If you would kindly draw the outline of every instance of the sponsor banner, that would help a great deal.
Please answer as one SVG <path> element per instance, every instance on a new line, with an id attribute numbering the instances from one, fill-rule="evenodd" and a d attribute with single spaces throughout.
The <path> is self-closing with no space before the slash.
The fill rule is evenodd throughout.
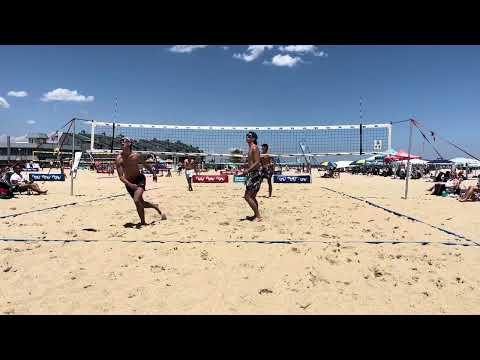
<path id="1" fill-rule="evenodd" d="M 311 177 L 310 175 L 290 176 L 278 175 L 274 175 L 274 183 L 311 183 Z"/>
<path id="2" fill-rule="evenodd" d="M 37 172 L 42 170 L 39 168 L 24 168 L 23 171 L 28 172 Z"/>
<path id="3" fill-rule="evenodd" d="M 192 177 L 193 183 L 228 183 L 228 175 L 195 175 Z"/>
<path id="4" fill-rule="evenodd" d="M 40 174 L 30 173 L 29 176 L 30 181 L 65 181 L 65 175 L 63 174 Z"/>
<path id="5" fill-rule="evenodd" d="M 234 183 L 240 183 L 244 184 L 246 180 L 246 176 L 239 176 L 235 175 L 233 178 Z"/>

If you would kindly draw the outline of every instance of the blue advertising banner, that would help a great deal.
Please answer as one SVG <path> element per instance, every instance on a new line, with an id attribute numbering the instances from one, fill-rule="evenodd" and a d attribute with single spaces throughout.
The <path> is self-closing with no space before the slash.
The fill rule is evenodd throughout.
<path id="1" fill-rule="evenodd" d="M 235 175 L 233 179 L 233 182 L 236 183 L 245 183 L 246 180 L 246 176 L 237 176 Z"/>
<path id="2" fill-rule="evenodd" d="M 30 173 L 29 176 L 30 181 L 65 181 L 65 175 L 63 174 L 40 174 Z"/>
<path id="3" fill-rule="evenodd" d="M 282 175 L 274 175 L 274 183 L 311 183 L 311 177 L 312 176 L 308 175 L 290 176 Z"/>

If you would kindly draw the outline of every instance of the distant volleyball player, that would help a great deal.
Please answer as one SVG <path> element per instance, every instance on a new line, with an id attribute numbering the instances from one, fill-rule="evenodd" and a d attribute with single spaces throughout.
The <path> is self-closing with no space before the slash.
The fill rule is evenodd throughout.
<path id="1" fill-rule="evenodd" d="M 195 172 L 195 164 L 194 160 L 190 158 L 186 158 L 184 161 L 185 176 L 186 176 L 187 181 L 188 185 L 188 189 L 189 191 L 193 191 L 192 184 L 192 178 Z"/>
<path id="2" fill-rule="evenodd" d="M 146 208 L 154 208 L 161 216 L 161 220 L 166 220 L 166 216 L 160 210 L 157 205 L 148 202 L 143 199 L 143 192 L 145 191 L 146 181 L 145 175 L 141 174 L 139 170 L 139 165 L 141 164 L 153 174 L 153 181 L 156 182 L 157 178 L 155 171 L 150 164 L 146 163 L 143 155 L 132 151 L 133 145 L 133 141 L 127 138 L 122 138 L 122 153 L 117 156 L 116 163 L 117 172 L 120 179 L 125 185 L 128 192 L 133 199 L 139 216 L 141 221 L 141 225 L 146 225 L 144 210 Z"/>
<path id="3" fill-rule="evenodd" d="M 246 141 L 249 146 L 248 157 L 248 164 L 242 175 L 246 177 L 246 189 L 244 197 L 247 202 L 254 212 L 254 217 L 247 217 L 248 220 L 252 220 L 261 221 L 262 219 L 259 212 L 258 203 L 256 199 L 256 196 L 259 190 L 263 179 L 261 170 L 260 153 L 257 144 L 257 134 L 254 132 L 249 132 L 246 136 Z"/>
<path id="4" fill-rule="evenodd" d="M 269 148 L 268 144 L 262 144 L 262 154 L 260 159 L 262 168 L 261 166 L 262 175 L 263 179 L 267 179 L 268 185 L 269 197 L 273 196 L 272 195 L 272 177 L 274 173 L 274 168 L 275 166 L 273 158 L 268 154 Z"/>

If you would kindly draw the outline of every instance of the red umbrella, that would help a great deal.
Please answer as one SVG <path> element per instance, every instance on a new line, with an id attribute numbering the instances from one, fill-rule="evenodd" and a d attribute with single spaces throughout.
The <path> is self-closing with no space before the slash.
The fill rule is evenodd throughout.
<path id="1" fill-rule="evenodd" d="M 409 156 L 408 157 L 408 152 L 407 152 L 404 150 L 399 150 L 395 156 L 399 160 L 408 160 Z M 417 155 L 410 154 L 410 159 L 420 159 L 421 157 Z"/>

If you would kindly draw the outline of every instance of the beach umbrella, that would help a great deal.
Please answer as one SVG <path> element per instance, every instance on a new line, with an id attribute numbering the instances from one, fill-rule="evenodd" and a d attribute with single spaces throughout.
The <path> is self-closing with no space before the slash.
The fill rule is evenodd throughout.
<path id="1" fill-rule="evenodd" d="M 361 159 L 359 160 L 358 160 L 351 162 L 351 165 L 365 165 L 367 161 L 366 159 Z"/>
<path id="2" fill-rule="evenodd" d="M 399 152 L 398 151 L 392 148 L 388 150 L 384 153 L 387 155 L 395 155 Z"/>
<path id="3" fill-rule="evenodd" d="M 333 163 L 329 161 L 325 161 L 321 163 L 320 166 L 325 167 L 336 167 L 336 164 Z"/>
<path id="4" fill-rule="evenodd" d="M 403 150 L 399 150 L 395 156 L 396 157 L 400 159 L 398 160 L 404 160 L 409 158 L 409 155 L 407 151 Z M 417 155 L 410 154 L 410 159 L 420 159 L 421 157 Z"/>

